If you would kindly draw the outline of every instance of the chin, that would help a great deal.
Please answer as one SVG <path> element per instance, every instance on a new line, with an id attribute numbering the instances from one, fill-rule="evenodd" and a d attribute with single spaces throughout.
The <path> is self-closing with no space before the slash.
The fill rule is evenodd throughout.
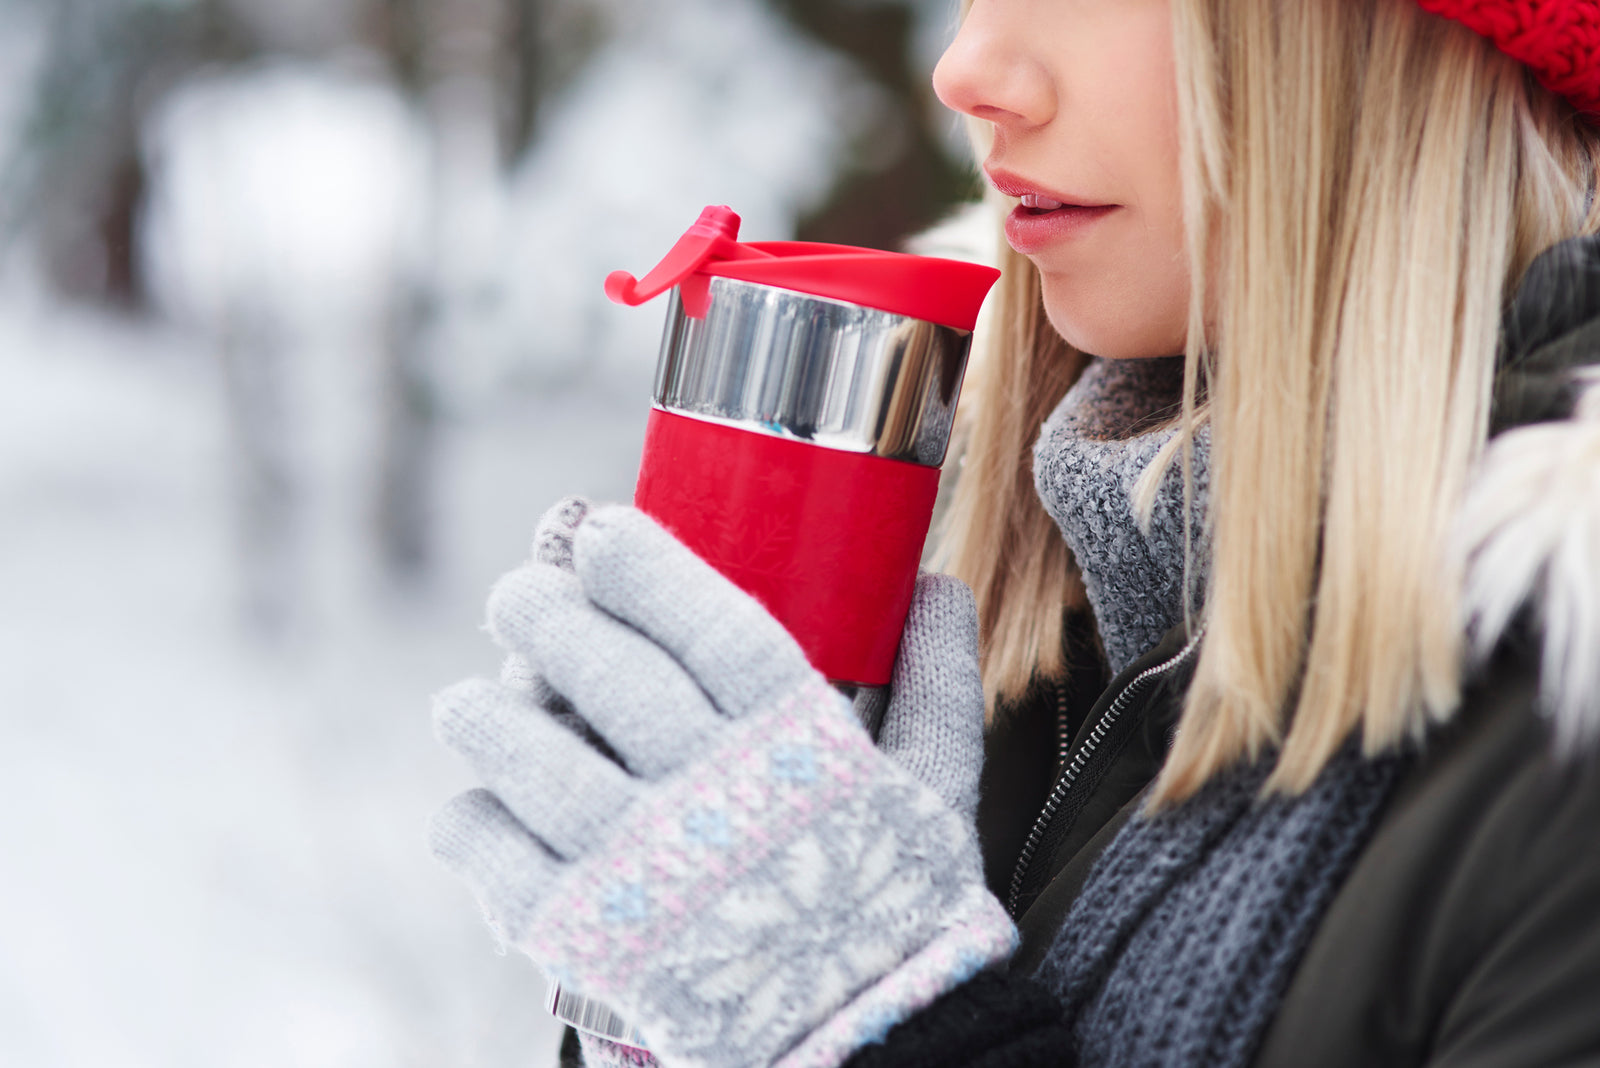
<path id="1" fill-rule="evenodd" d="M 1189 290 L 1186 277 L 1172 280 L 1146 277 L 1146 285 L 1126 286 L 1115 285 L 1087 286 L 1081 274 L 1070 277 L 1040 271 L 1040 287 L 1045 305 L 1045 317 L 1067 343 L 1080 352 L 1110 360 L 1148 360 L 1155 357 L 1178 357 L 1184 351 L 1189 333 Z"/>
<path id="2" fill-rule="evenodd" d="M 1147 335 L 1128 330 L 1126 323 L 1086 323 L 1075 317 L 1055 314 L 1047 306 L 1047 318 L 1058 334 L 1072 347 L 1088 355 L 1116 360 L 1166 357 L 1184 354 L 1184 345 L 1181 338 L 1173 340 L 1169 332 L 1150 331 Z"/>
<path id="3" fill-rule="evenodd" d="M 1101 302 L 1086 301 L 1077 293 L 1069 300 L 1052 285 L 1048 275 L 1042 279 L 1044 305 L 1047 319 L 1062 338 L 1075 349 L 1086 354 L 1109 359 L 1132 359 L 1174 356 L 1184 353 L 1187 327 L 1187 307 L 1171 309 L 1167 315 L 1150 315 L 1151 304 L 1160 304 L 1159 295 L 1150 293 L 1149 300 L 1136 307 L 1125 301 L 1108 300 Z"/>

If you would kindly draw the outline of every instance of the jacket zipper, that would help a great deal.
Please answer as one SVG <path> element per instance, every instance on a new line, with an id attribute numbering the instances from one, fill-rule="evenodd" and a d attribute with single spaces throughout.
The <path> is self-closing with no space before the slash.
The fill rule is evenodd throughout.
<path id="1" fill-rule="evenodd" d="M 1067 751 L 1072 745 L 1072 733 L 1067 722 L 1067 683 L 1057 683 L 1056 688 L 1056 774 L 1061 774 L 1061 768 L 1067 766 Z"/>
<path id="2" fill-rule="evenodd" d="M 1072 734 L 1070 728 L 1068 713 L 1068 697 L 1066 684 L 1063 682 L 1057 686 L 1057 758 L 1055 766 L 1058 775 L 1067 762 Z"/>
<path id="3" fill-rule="evenodd" d="M 1070 763 L 1065 763 L 1066 741 L 1061 742 L 1061 756 L 1065 765 L 1043 807 L 1019 856 L 1010 886 L 1007 905 L 1008 911 L 1015 920 L 1022 886 L 1032 860 L 1052 819 L 1085 766 L 1108 732 L 1126 710 L 1133 698 L 1154 680 L 1174 669 L 1189 657 L 1198 645 L 1204 630 L 1196 633 L 1178 653 L 1162 663 L 1146 669 L 1129 681 L 1099 718 Z"/>

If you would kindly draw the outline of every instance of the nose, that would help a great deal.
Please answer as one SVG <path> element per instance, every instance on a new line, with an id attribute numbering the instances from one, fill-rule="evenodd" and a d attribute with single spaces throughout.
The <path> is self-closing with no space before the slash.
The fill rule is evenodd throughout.
<path id="1" fill-rule="evenodd" d="M 1027 5 L 1016 0 L 974 0 L 954 39 L 937 64 L 932 79 L 936 95 L 948 108 L 1001 127 L 1043 126 L 1055 116 L 1056 102 L 1054 84 L 1047 65 L 1035 54 L 1023 9 Z"/>

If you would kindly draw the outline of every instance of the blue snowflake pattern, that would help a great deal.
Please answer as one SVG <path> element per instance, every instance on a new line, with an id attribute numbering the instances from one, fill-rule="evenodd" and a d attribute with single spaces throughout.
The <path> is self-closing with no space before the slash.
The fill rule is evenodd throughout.
<path id="1" fill-rule="evenodd" d="M 725 847 L 731 843 L 731 833 L 726 813 L 719 809 L 698 808 L 690 811 L 683 818 L 683 826 L 686 837 L 691 841 L 710 846 Z"/>
<path id="2" fill-rule="evenodd" d="M 607 889 L 603 904 L 603 914 L 608 923 L 623 925 L 641 922 L 648 916 L 648 901 L 643 885 L 637 882 L 614 884 Z"/>
<path id="3" fill-rule="evenodd" d="M 782 746 L 774 749 L 770 756 L 770 770 L 774 778 L 795 783 L 808 783 L 816 781 L 818 774 L 815 753 L 810 746 Z"/>

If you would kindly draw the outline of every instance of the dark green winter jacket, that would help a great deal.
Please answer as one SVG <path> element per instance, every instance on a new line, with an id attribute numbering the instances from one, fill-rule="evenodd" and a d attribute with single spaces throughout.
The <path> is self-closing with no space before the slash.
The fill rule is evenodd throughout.
<path id="1" fill-rule="evenodd" d="M 1493 415 L 1494 442 L 1469 500 L 1481 538 L 1500 552 L 1480 553 L 1465 595 L 1470 609 L 1506 597 L 1524 608 L 1470 673 L 1458 714 L 1426 739 L 1302 956 L 1255 1056 L 1260 1066 L 1467 1066 L 1600 1065 L 1600 375 L 1600 239 L 1578 239 L 1552 249 L 1532 267 L 1506 320 Z M 1045 956 L 1096 859 L 1137 807 L 1136 797 L 1159 770 L 1193 664 L 1177 631 L 1108 684 L 1090 659 L 1074 663 L 1064 686 L 1036 694 L 990 734 L 979 817 L 989 883 L 1018 919 L 1023 945 L 1008 974 L 975 980 L 894 1029 L 884 1045 L 860 1051 L 852 1065 L 1070 1065 L 1071 1042 L 1027 978 Z M 1077 756 L 1107 708 L 1120 699 L 1125 708 L 1046 819 L 1039 818 L 1062 766 Z"/>

